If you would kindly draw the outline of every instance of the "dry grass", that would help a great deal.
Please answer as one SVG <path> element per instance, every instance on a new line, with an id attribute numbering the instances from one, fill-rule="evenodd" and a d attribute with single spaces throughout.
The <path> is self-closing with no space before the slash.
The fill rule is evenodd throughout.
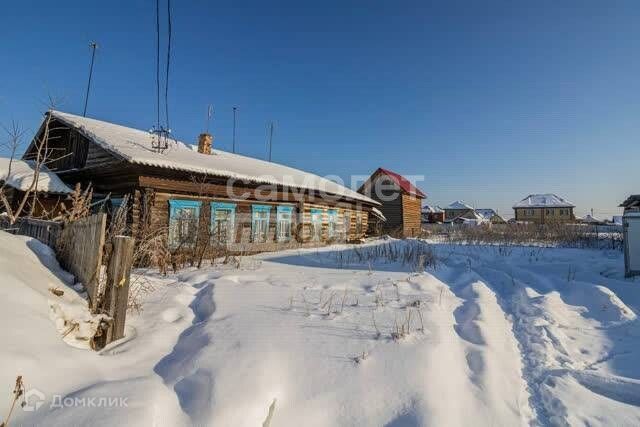
<path id="1" fill-rule="evenodd" d="M 622 249 L 622 236 L 618 233 L 600 233 L 596 228 L 584 225 L 559 223 L 542 225 L 532 224 L 512 224 L 485 226 L 457 226 L 443 225 L 431 226 L 427 229 L 422 237 L 436 239 L 445 243 L 461 243 L 475 245 L 498 245 L 507 256 L 510 252 L 509 246 L 532 245 L 553 246 L 575 248 L 601 248 Z"/>

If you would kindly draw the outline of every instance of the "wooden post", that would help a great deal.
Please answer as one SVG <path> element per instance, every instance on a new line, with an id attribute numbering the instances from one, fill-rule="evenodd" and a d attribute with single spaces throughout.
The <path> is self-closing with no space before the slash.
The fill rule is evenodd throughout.
<path id="1" fill-rule="evenodd" d="M 133 260 L 134 238 L 123 236 L 116 236 L 113 240 L 113 252 L 108 266 L 107 275 L 107 282 L 105 292 L 105 301 L 108 311 L 109 316 L 113 318 L 106 335 L 106 344 L 124 337 L 124 329 L 126 316 L 131 270 Z"/>

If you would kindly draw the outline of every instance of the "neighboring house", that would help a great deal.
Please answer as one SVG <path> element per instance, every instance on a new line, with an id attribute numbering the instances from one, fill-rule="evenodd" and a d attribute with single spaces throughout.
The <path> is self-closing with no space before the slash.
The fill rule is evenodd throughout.
<path id="1" fill-rule="evenodd" d="M 596 218 L 589 214 L 587 214 L 580 222 L 584 224 L 595 225 L 601 225 L 605 224 L 605 221 Z"/>
<path id="2" fill-rule="evenodd" d="M 158 149 L 157 137 L 148 132 L 58 111 L 50 111 L 51 119 L 48 146 L 55 151 L 57 160 L 51 162 L 48 167 L 68 184 L 92 182 L 95 194 L 109 195 L 116 205 L 126 195 L 130 196 L 131 206 L 129 220 L 134 237 L 144 230 L 166 230 L 169 248 L 193 248 L 202 229 L 209 230 L 212 244 L 225 246 L 230 250 L 253 251 L 271 250 L 290 247 L 300 243 L 319 244 L 332 241 L 358 240 L 366 235 L 369 212 L 380 203 L 327 179 L 290 167 L 210 148 L 214 138 L 208 134 L 200 134 L 198 151 L 179 141 L 170 140 L 166 149 Z M 33 141 L 24 158 L 32 156 L 34 145 Z M 42 137 L 45 120 L 34 140 Z"/>
<path id="3" fill-rule="evenodd" d="M 453 219 L 446 221 L 449 223 L 460 225 L 475 226 L 485 224 L 489 224 L 489 220 L 484 217 L 478 213 L 474 210 L 466 212 L 463 214 Z"/>
<path id="4" fill-rule="evenodd" d="M 640 211 L 640 194 L 635 194 L 637 195 L 632 195 L 630 196 L 622 203 L 618 206 L 624 208 L 624 213 L 631 211 Z"/>
<path id="5" fill-rule="evenodd" d="M 485 219 L 492 224 L 505 224 L 507 223 L 505 219 L 496 212 L 495 210 L 491 209 L 476 209 L 475 212 L 477 213 Z"/>
<path id="6" fill-rule="evenodd" d="M 543 224 L 575 221 L 574 210 L 575 206 L 570 202 L 554 194 L 531 194 L 520 201 L 513 206 L 516 221 L 521 221 L 539 224 Z"/>
<path id="7" fill-rule="evenodd" d="M 449 221 L 464 215 L 473 211 L 474 209 L 463 201 L 455 201 L 444 208 L 445 216 L 445 220 Z"/>
<path id="8" fill-rule="evenodd" d="M 432 206 L 426 205 L 422 207 L 422 223 L 444 223 L 445 217 L 444 210 L 438 206 Z"/>
<path id="9" fill-rule="evenodd" d="M 28 191 L 30 194 L 26 201 L 20 216 L 29 215 L 40 218 L 50 218 L 59 213 L 61 207 L 60 202 L 65 199 L 73 190 L 68 186 L 55 174 L 44 165 L 40 166 L 36 180 L 34 176 L 36 167 L 34 162 L 0 157 L 0 186 L 14 213 Z M 6 211 L 4 203 L 0 203 L 0 212 Z"/>
<path id="10" fill-rule="evenodd" d="M 381 204 L 379 208 L 386 220 L 382 226 L 382 231 L 390 233 L 399 233 L 405 237 L 418 236 L 421 232 L 421 210 L 422 200 L 427 197 L 423 192 L 401 175 L 384 168 L 378 168 L 364 183 L 357 192 L 366 195 Z"/>

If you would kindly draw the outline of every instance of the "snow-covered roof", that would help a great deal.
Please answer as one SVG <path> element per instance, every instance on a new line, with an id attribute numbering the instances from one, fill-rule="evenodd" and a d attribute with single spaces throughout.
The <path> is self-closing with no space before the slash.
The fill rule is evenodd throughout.
<path id="1" fill-rule="evenodd" d="M 422 212 L 425 213 L 434 213 L 443 212 L 442 208 L 436 205 L 437 206 L 424 205 L 422 208 Z"/>
<path id="2" fill-rule="evenodd" d="M 548 193 L 550 194 L 532 194 L 528 196 L 519 202 L 514 205 L 513 208 L 535 208 L 558 207 L 565 207 L 569 208 L 576 207 L 572 203 L 554 194 Z"/>
<path id="3" fill-rule="evenodd" d="M 458 200 L 453 202 L 444 209 L 457 209 L 455 210 L 462 209 L 474 209 L 469 205 L 467 204 L 463 201 Z"/>
<path id="4" fill-rule="evenodd" d="M 16 159 L 11 160 L 10 158 L 0 157 L 0 181 L 4 181 L 9 186 L 21 191 L 27 191 L 32 186 L 35 171 L 34 167 L 35 163 L 32 161 L 27 161 Z M 32 190 L 57 194 L 67 194 L 72 192 L 73 190 L 61 181 L 57 175 L 49 170 L 46 166 L 42 165 L 40 168 L 36 185 Z"/>
<path id="5" fill-rule="evenodd" d="M 152 135 L 148 132 L 94 119 L 79 116 L 68 113 L 52 110 L 51 113 L 53 117 L 77 129 L 88 138 L 115 155 L 131 163 L 163 168 L 218 176 L 262 184 L 269 184 L 317 191 L 361 201 L 375 205 L 380 204 L 366 196 L 320 176 L 275 163 L 214 149 L 211 155 L 197 153 L 189 145 L 179 141 L 172 142 L 167 150 L 161 153 L 151 149 Z"/>
<path id="6" fill-rule="evenodd" d="M 602 223 L 603 221 L 592 216 L 593 215 L 588 214 L 581 220 L 585 223 Z"/>
<path id="7" fill-rule="evenodd" d="M 495 215 L 497 215 L 497 214 L 494 209 L 486 208 L 482 209 L 475 209 L 476 212 L 483 217 L 487 219 L 489 219 Z"/>
<path id="8" fill-rule="evenodd" d="M 373 214 L 383 221 L 385 221 L 386 223 L 387 220 L 383 213 L 378 209 L 375 207 L 373 207 L 372 210 Z"/>

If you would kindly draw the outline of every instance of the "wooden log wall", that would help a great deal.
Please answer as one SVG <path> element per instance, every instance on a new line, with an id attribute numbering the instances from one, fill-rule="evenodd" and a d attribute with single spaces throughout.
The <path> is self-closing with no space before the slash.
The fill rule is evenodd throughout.
<path id="1" fill-rule="evenodd" d="M 402 207 L 402 220 L 403 235 L 406 237 L 417 237 L 421 232 L 421 200 L 413 196 L 407 194 L 403 194 L 401 199 Z"/>

